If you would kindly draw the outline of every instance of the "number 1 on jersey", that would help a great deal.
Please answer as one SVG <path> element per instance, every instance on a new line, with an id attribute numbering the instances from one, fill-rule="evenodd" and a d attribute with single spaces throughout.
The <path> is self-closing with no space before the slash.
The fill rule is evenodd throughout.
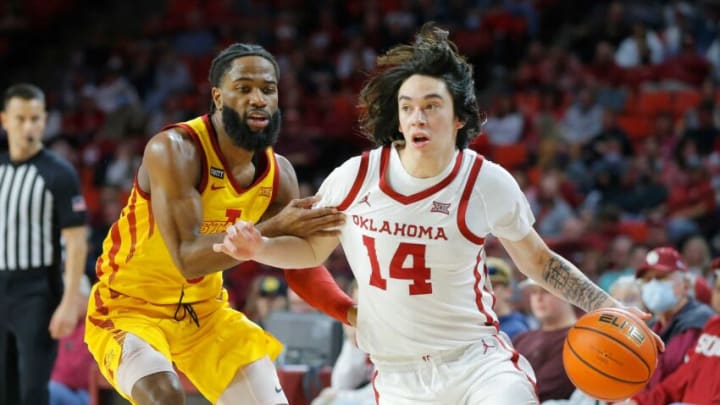
<path id="1" fill-rule="evenodd" d="M 431 277 L 431 269 L 425 266 L 425 261 L 426 245 L 410 243 L 400 243 L 390 263 L 389 276 L 395 279 L 404 279 L 414 281 L 409 286 L 409 295 L 415 295 L 428 294 L 432 293 L 432 285 L 429 281 Z M 369 236 L 363 235 L 363 242 L 367 250 L 372 271 L 370 279 L 370 284 L 383 290 L 387 290 L 387 281 L 381 274 L 375 246 L 375 239 Z M 409 256 L 412 262 L 410 267 L 404 266 L 405 262 Z"/>

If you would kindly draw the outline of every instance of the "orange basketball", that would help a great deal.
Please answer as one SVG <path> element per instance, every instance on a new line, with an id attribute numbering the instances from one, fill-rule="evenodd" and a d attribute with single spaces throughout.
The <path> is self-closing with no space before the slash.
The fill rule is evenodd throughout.
<path id="1" fill-rule="evenodd" d="M 566 372 L 573 384 L 588 395 L 603 401 L 616 401 L 626 399 L 641 390 L 651 377 L 657 364 L 657 348 L 649 330 L 644 322 L 625 310 L 614 308 L 607 308 L 590 312 L 581 317 L 568 332 L 563 349 L 563 361 Z"/>

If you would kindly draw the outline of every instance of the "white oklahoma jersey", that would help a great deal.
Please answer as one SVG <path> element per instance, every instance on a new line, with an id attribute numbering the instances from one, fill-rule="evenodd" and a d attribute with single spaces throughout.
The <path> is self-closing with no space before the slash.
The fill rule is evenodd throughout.
<path id="1" fill-rule="evenodd" d="M 412 358 L 476 343 L 498 331 L 498 320 L 493 310 L 494 298 L 484 263 L 484 238 L 488 233 L 515 241 L 527 235 L 534 220 L 526 199 L 513 177 L 504 169 L 468 149 L 457 152 L 447 169 L 435 178 L 421 179 L 410 176 L 403 167 L 395 146 L 378 148 L 349 160 L 332 172 L 318 191 L 321 206 L 336 206 L 347 214 L 347 222 L 341 229 L 340 241 L 359 286 L 359 299 L 357 339 L 360 347 L 374 358 L 395 359 Z"/>

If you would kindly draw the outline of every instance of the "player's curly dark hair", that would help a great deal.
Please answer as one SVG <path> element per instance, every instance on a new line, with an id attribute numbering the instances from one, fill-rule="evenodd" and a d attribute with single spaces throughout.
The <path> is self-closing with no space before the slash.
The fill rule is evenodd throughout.
<path id="1" fill-rule="evenodd" d="M 220 87 L 220 82 L 222 78 L 229 69 L 231 64 L 234 59 L 245 56 L 259 56 L 264 58 L 271 62 L 274 68 L 276 77 L 278 81 L 280 75 L 278 63 L 271 53 L 261 46 L 256 44 L 235 43 L 222 50 L 212 61 L 209 73 L 209 81 L 212 87 Z M 211 101 L 210 112 L 215 112 L 215 105 Z"/>
<path id="2" fill-rule="evenodd" d="M 377 63 L 380 72 L 369 79 L 360 94 L 359 106 L 360 110 L 360 127 L 364 135 L 378 145 L 385 145 L 404 138 L 398 129 L 399 125 L 397 96 L 400 86 L 411 76 L 417 74 L 431 76 L 444 81 L 453 100 L 455 115 L 464 125 L 458 132 L 456 146 L 461 149 L 466 147 L 471 139 L 479 133 L 482 122 L 476 97 L 472 66 L 459 53 L 456 45 L 448 39 L 449 32 L 430 22 L 424 24 L 416 36 L 414 44 L 405 44 L 394 47 L 378 58 Z"/>

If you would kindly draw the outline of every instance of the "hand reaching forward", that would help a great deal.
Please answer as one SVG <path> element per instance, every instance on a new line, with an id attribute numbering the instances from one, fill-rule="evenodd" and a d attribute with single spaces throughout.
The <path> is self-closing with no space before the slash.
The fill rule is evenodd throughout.
<path id="1" fill-rule="evenodd" d="M 621 308 L 629 312 L 643 321 L 646 321 L 651 318 L 652 315 L 643 311 L 638 308 L 630 306 L 622 306 Z M 643 324 L 646 330 L 650 335 L 652 337 L 659 352 L 665 352 L 665 345 L 662 339 L 648 327 Z"/>
<path id="2" fill-rule="evenodd" d="M 263 235 L 269 237 L 284 235 L 296 236 L 301 238 L 313 235 L 326 236 L 334 236 L 339 233 L 336 228 L 345 223 L 345 215 L 334 207 L 318 208 L 312 208 L 313 204 L 319 200 L 319 197 L 314 196 L 300 199 L 294 199 L 277 214 L 265 221 L 261 222 L 258 226 L 261 227 Z"/>
<path id="3" fill-rule="evenodd" d="M 263 244 L 263 239 L 261 234 L 254 226 L 251 222 L 239 221 L 227 228 L 226 234 L 222 243 L 213 244 L 213 249 L 215 252 L 224 253 L 232 257 L 237 260 L 242 261 L 252 260 L 255 255 L 261 248 Z"/>

